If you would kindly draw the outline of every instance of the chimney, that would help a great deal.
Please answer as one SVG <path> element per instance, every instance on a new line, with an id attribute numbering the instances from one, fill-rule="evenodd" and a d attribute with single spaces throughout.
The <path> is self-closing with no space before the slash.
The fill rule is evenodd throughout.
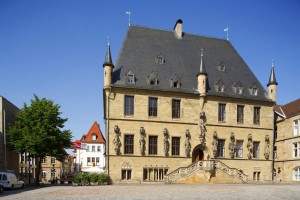
<path id="1" fill-rule="evenodd" d="M 174 33 L 176 38 L 178 39 L 182 39 L 182 25 L 183 21 L 180 19 L 178 19 L 174 27 Z"/>

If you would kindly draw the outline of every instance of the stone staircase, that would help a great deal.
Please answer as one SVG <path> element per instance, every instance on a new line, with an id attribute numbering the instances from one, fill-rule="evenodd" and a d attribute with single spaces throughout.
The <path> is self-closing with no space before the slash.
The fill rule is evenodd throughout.
<path id="1" fill-rule="evenodd" d="M 166 181 L 164 182 L 169 184 L 174 183 L 179 179 L 181 178 L 190 176 L 194 174 L 199 171 L 205 172 L 205 173 L 209 182 L 212 177 L 212 174 L 217 170 L 219 170 L 226 174 L 230 177 L 239 179 L 242 183 L 246 183 L 247 181 L 247 175 L 246 175 L 241 171 L 235 168 L 231 168 L 219 160 L 207 160 L 205 161 L 197 161 L 186 167 L 180 167 L 167 175 L 166 175 L 164 179 Z"/>

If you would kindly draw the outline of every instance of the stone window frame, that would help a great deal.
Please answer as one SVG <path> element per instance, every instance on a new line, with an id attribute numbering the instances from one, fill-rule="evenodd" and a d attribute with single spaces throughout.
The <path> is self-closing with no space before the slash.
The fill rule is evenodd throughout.
<path id="1" fill-rule="evenodd" d="M 182 84 L 180 80 L 180 78 L 178 74 L 176 72 L 170 79 L 170 87 L 173 88 L 181 88 Z"/>
<path id="2" fill-rule="evenodd" d="M 41 174 L 41 178 L 46 179 L 47 175 L 47 171 L 46 170 L 42 170 Z"/>
<path id="3" fill-rule="evenodd" d="M 249 91 L 250 95 L 254 96 L 258 96 L 259 91 L 257 86 L 254 82 L 253 84 L 250 84 L 249 89 Z"/>
<path id="4" fill-rule="evenodd" d="M 225 123 L 226 121 L 226 103 L 218 103 L 218 122 Z M 224 109 L 223 107 L 224 105 Z"/>
<path id="5" fill-rule="evenodd" d="M 158 136 L 156 135 L 149 135 L 148 138 L 148 155 L 158 155 Z"/>
<path id="6" fill-rule="evenodd" d="M 226 66 L 224 62 L 222 61 L 220 61 L 217 66 L 218 71 L 222 72 L 226 72 Z"/>
<path id="7" fill-rule="evenodd" d="M 260 125 L 260 123 L 261 119 L 260 121 L 261 115 L 261 107 L 259 106 L 254 106 L 253 111 L 253 124 L 256 125 Z"/>
<path id="8" fill-rule="evenodd" d="M 299 123 L 300 120 L 298 119 L 296 120 L 294 120 L 293 123 L 294 124 L 293 127 L 293 132 L 294 130 L 293 136 L 297 136 L 300 135 L 300 130 L 299 132 L 300 128 L 299 125 L 300 127 L 300 121 Z"/>
<path id="9" fill-rule="evenodd" d="M 300 181 L 300 166 L 298 166 L 294 168 L 292 172 L 293 172 L 292 177 L 293 175 L 293 181 Z"/>
<path id="10" fill-rule="evenodd" d="M 158 115 L 158 97 L 148 97 L 148 116 L 154 118 L 152 117 L 157 117 Z"/>
<path id="11" fill-rule="evenodd" d="M 222 139 L 220 137 L 220 139 L 218 138 L 217 153 L 217 157 L 221 158 L 225 158 L 225 143 L 226 139 Z M 222 144 L 224 145 L 221 145 Z"/>
<path id="12" fill-rule="evenodd" d="M 239 95 L 243 94 L 244 90 L 243 88 L 243 84 L 239 81 L 238 82 L 234 84 L 233 89 L 234 87 L 234 92 Z"/>
<path id="13" fill-rule="evenodd" d="M 300 156 L 300 142 L 294 142 L 293 145 L 293 158 L 299 158 Z"/>
<path id="14" fill-rule="evenodd" d="M 56 158 L 55 157 L 51 157 L 51 164 L 55 164 L 56 162 Z"/>
<path id="15" fill-rule="evenodd" d="M 261 171 L 254 171 L 253 174 L 253 181 L 260 181 L 261 175 Z"/>
<path id="16" fill-rule="evenodd" d="M 124 181 L 131 180 L 133 179 L 132 166 L 129 162 L 124 162 L 121 167 L 121 180 Z"/>
<path id="17" fill-rule="evenodd" d="M 41 159 L 41 164 L 46 164 L 47 162 L 47 157 L 45 157 Z"/>
<path id="18" fill-rule="evenodd" d="M 237 123 L 239 124 L 243 124 L 244 122 L 244 107 L 246 106 L 242 105 L 237 105 Z"/>
<path id="19" fill-rule="evenodd" d="M 124 154 L 129 155 L 133 155 L 134 153 L 134 134 L 125 134 L 124 137 Z"/>
<path id="20" fill-rule="evenodd" d="M 147 166 L 143 167 L 143 182 L 151 181 L 152 182 L 163 182 L 164 180 L 164 176 L 167 175 L 168 171 L 169 171 L 169 167 L 160 166 L 162 167 L 155 166 L 155 167 L 151 165 L 152 166 Z M 151 172 L 153 172 L 153 175 L 151 175 Z"/>
<path id="21" fill-rule="evenodd" d="M 253 141 L 253 158 L 258 159 L 260 158 L 260 142 L 258 141 Z"/>
<path id="22" fill-rule="evenodd" d="M 179 119 L 181 116 L 181 99 L 173 98 L 172 101 L 172 119 Z"/>
<path id="23" fill-rule="evenodd" d="M 127 116 L 133 116 L 134 114 L 134 96 L 132 95 L 125 95 L 124 98 L 124 115 Z"/>
<path id="24" fill-rule="evenodd" d="M 158 84 L 158 78 L 156 73 L 152 71 L 146 78 L 147 80 L 147 85 L 157 86 Z"/>
<path id="25" fill-rule="evenodd" d="M 172 146 L 171 153 L 172 156 L 180 156 L 180 141 L 181 137 L 175 136 L 171 138 L 171 142 Z"/>
<path id="26" fill-rule="evenodd" d="M 235 157 L 238 158 L 243 158 L 243 145 L 244 141 L 242 140 L 236 140 L 235 153 Z M 239 143 L 241 143 L 241 147 L 240 145 L 241 148 L 237 148 L 239 147 L 238 144 Z"/>

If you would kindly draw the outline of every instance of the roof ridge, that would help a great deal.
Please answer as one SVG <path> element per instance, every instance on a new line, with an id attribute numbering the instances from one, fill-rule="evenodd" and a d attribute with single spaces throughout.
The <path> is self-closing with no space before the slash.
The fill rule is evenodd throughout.
<path id="1" fill-rule="evenodd" d="M 213 39 L 223 40 L 230 43 L 229 40 L 225 39 L 227 38 L 222 38 L 211 36 L 204 35 L 191 33 L 183 31 L 184 34 L 182 35 L 188 35 L 195 36 L 204 37 L 208 38 Z M 173 32 L 172 30 L 163 29 L 150 27 L 146 26 L 138 25 L 132 25 L 128 28 L 133 27 L 135 27 L 149 29 L 156 30 L 160 31 Z"/>

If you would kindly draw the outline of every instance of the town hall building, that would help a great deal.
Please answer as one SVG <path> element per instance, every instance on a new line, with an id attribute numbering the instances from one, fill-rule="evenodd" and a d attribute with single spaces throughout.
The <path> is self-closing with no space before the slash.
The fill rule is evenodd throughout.
<path id="1" fill-rule="evenodd" d="M 109 44 L 103 66 L 104 70 L 104 116 L 106 123 L 106 170 L 113 183 L 227 183 L 264 182 L 272 181 L 273 167 L 273 149 L 274 107 L 276 99 L 276 83 L 274 68 L 272 66 L 267 93 L 259 81 L 229 41 L 225 39 L 210 37 L 183 32 L 182 25 L 182 20 L 177 20 L 173 31 L 163 30 L 138 26 L 129 26 L 116 63 L 112 63 L 112 57 Z"/>

